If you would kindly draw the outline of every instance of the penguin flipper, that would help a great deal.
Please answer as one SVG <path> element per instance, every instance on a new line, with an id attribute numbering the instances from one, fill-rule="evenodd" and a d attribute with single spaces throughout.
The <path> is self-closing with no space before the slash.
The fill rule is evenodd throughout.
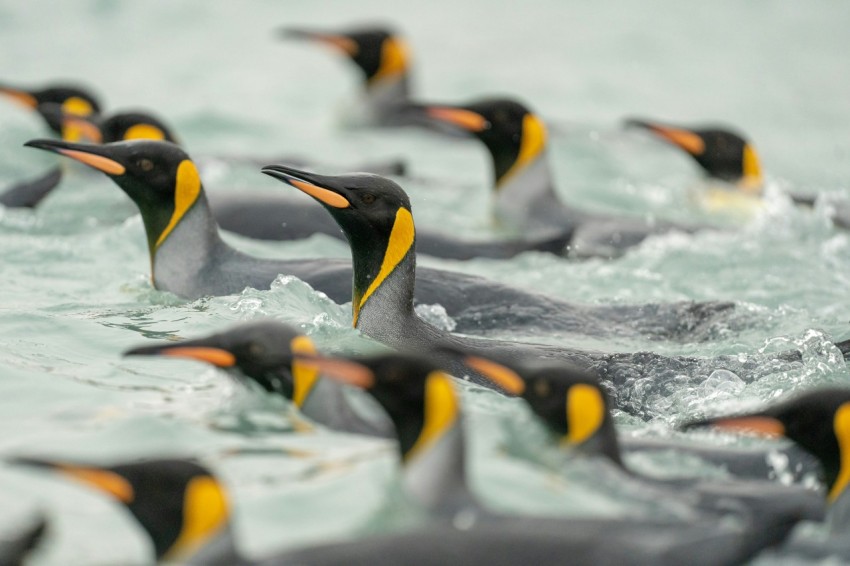
<path id="1" fill-rule="evenodd" d="M 58 186 L 62 178 L 62 170 L 60 166 L 53 167 L 46 173 L 33 179 L 21 181 L 15 184 L 9 188 L 0 195 L 0 203 L 7 207 L 14 208 L 34 208 L 54 189 Z"/>

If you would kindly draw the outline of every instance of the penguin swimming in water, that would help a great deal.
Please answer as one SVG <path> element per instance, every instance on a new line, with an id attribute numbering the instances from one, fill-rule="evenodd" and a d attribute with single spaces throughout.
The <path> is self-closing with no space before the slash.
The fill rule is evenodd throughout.
<path id="1" fill-rule="evenodd" d="M 751 207 L 761 203 L 765 181 L 761 163 L 753 144 L 741 134 L 725 126 L 706 126 L 690 127 L 674 126 L 641 119 L 626 119 L 625 126 L 643 129 L 688 154 L 702 169 L 708 179 L 723 182 L 722 186 L 709 186 L 700 202 L 710 209 L 718 209 L 732 207 Z M 850 213 L 839 208 L 831 217 L 837 227 L 850 229 Z M 810 207 L 815 205 L 817 196 L 789 193 L 787 195 L 795 204 Z"/>
<path id="2" fill-rule="evenodd" d="M 463 337 L 439 329 L 420 319 L 413 309 L 414 279 L 416 274 L 415 229 L 408 197 L 398 185 L 387 179 L 371 175 L 321 176 L 282 166 L 268 166 L 262 171 L 310 195 L 331 213 L 345 232 L 351 246 L 354 273 L 352 306 L 354 326 L 365 334 L 398 350 L 418 352 L 426 355 L 443 346 L 498 360 L 543 357 L 567 362 L 597 374 L 614 389 L 618 408 L 642 418 L 651 418 L 653 414 L 646 402 L 652 394 L 662 393 L 674 383 L 680 388 L 683 378 L 697 384 L 718 369 L 731 371 L 747 382 L 776 372 L 787 371 L 801 362 L 801 352 L 792 350 L 770 355 L 758 354 L 702 358 L 679 356 L 664 356 L 650 352 L 628 353 L 609 353 L 543 345 Z M 447 366 L 455 376 L 466 375 L 466 369 L 454 360 L 446 360 Z M 850 340 L 837 344 L 843 355 L 850 356 Z"/>
<path id="3" fill-rule="evenodd" d="M 251 257 L 232 248 L 222 240 L 208 204 L 196 167 L 180 147 L 166 142 L 138 140 L 101 145 L 79 144 L 50 140 L 33 140 L 26 145 L 58 153 L 84 163 L 108 175 L 139 207 L 148 238 L 153 286 L 188 299 L 241 292 L 246 287 L 267 289 L 279 274 L 296 276 L 340 304 L 351 300 L 352 263 L 348 260 L 321 259 L 277 261 Z M 575 305 L 464 274 L 422 268 L 417 279 L 416 301 L 422 304 L 440 304 L 453 319 L 459 332 L 479 333 L 506 328 L 532 328 L 542 331 L 557 330 L 585 335 L 612 336 L 637 336 L 690 341 L 706 339 L 714 321 L 726 323 L 734 304 L 720 302 L 698 303 L 687 302 L 630 306 Z M 370 251 L 373 255 L 394 257 L 398 249 L 387 249 L 388 239 L 379 237 L 375 242 L 385 247 Z"/>
<path id="4" fill-rule="evenodd" d="M 344 236 L 335 221 L 325 212 L 300 195 L 284 195 L 262 191 L 233 191 L 217 190 L 207 195 L 213 215 L 221 228 L 248 237 L 269 240 L 289 240 L 302 239 L 320 233 L 344 240 Z M 113 114 L 107 118 L 87 119 L 73 115 L 61 115 L 55 119 L 61 123 L 67 141 L 85 140 L 97 143 L 107 143 L 137 139 L 163 140 L 179 143 L 172 130 L 159 118 L 147 112 L 132 111 Z M 567 238 L 558 236 L 531 240 L 505 240 L 477 241 L 461 239 L 435 231 L 420 233 L 420 253 L 450 259 L 468 259 L 479 257 L 499 259 L 510 258 L 527 251 L 548 251 L 558 254 L 564 247 Z M 62 177 L 58 167 L 56 175 L 33 182 L 19 184 L 13 190 L 16 202 L 25 202 L 26 206 L 33 207 L 57 187 Z M 358 167 L 358 169 L 378 174 L 397 171 L 392 163 L 375 163 Z M 296 160 L 282 160 L 291 165 L 302 167 Z M 199 170 L 203 170 L 206 159 L 200 158 Z M 214 161 L 235 159 L 215 157 Z"/>
<path id="5" fill-rule="evenodd" d="M 568 245 L 568 254 L 578 257 L 616 257 L 629 248 L 638 245 L 648 236 L 673 231 L 693 232 L 709 226 L 687 226 L 664 221 L 648 222 L 636 217 L 625 217 L 586 212 L 563 203 L 556 192 L 548 158 L 547 141 L 547 129 L 542 120 L 525 106 L 512 99 L 486 99 L 464 106 L 422 104 L 408 107 L 410 116 L 420 116 L 430 121 L 438 120 L 472 134 L 485 145 L 492 158 L 494 177 L 494 209 L 496 220 L 530 237 L 569 232 L 571 236 Z"/>
<path id="6" fill-rule="evenodd" d="M 797 510 L 805 510 L 805 520 L 820 521 L 824 515 L 823 499 L 818 492 L 800 487 L 783 485 L 766 477 L 762 481 L 744 480 L 737 478 L 655 478 L 642 475 L 629 469 L 622 457 L 621 442 L 613 423 L 610 398 L 594 375 L 563 364 L 514 360 L 501 364 L 485 358 L 467 356 L 462 358 L 466 364 L 510 392 L 522 397 L 550 432 L 551 441 L 569 455 L 581 454 L 598 469 L 598 474 L 611 477 L 619 485 L 631 488 L 642 496 L 667 501 L 678 501 L 702 510 L 719 511 L 730 508 L 729 502 L 734 501 L 758 519 L 773 513 L 788 513 L 787 504 Z M 718 456 L 722 451 L 715 450 L 713 455 Z M 699 455 L 699 449 L 689 453 Z M 762 451 L 762 461 L 767 454 Z"/>
<path id="7" fill-rule="evenodd" d="M 126 351 L 124 355 L 158 356 L 191 359 L 205 362 L 222 369 L 240 381 L 250 380 L 258 384 L 266 391 L 279 395 L 292 402 L 303 415 L 320 424 L 339 431 L 385 437 L 392 436 L 391 424 L 380 411 L 368 413 L 353 405 L 343 386 L 332 380 L 324 379 L 314 370 L 297 360 L 296 353 L 316 353 L 315 345 L 309 337 L 282 323 L 269 319 L 244 323 L 206 337 L 152 346 L 143 346 Z"/>
<path id="8" fill-rule="evenodd" d="M 330 32 L 292 28 L 282 28 L 279 33 L 285 38 L 307 40 L 330 46 L 346 55 L 363 74 L 363 90 L 360 98 L 350 112 L 350 125 L 367 127 L 411 125 L 417 123 L 406 119 L 402 111 L 409 102 L 411 85 L 409 51 L 405 41 L 390 29 L 382 27 L 365 27 L 339 32 Z"/>
<path id="9" fill-rule="evenodd" d="M 708 427 L 731 432 L 746 432 L 768 436 L 788 438 L 813 455 L 821 465 L 826 488 L 826 500 L 828 504 L 827 520 L 832 534 L 827 540 L 808 540 L 802 537 L 792 539 L 781 549 L 789 553 L 822 559 L 831 556 L 850 560 L 850 472 L 850 387 L 834 387 L 819 388 L 796 394 L 761 411 L 714 416 L 685 423 L 682 428 Z"/>
<path id="10" fill-rule="evenodd" d="M 555 519 L 524 517 L 480 524 L 464 530 L 439 521 L 407 532 L 365 537 L 358 540 L 319 545 L 254 559 L 239 550 L 232 518 L 232 503 L 225 487 L 207 467 L 188 459 L 157 459 L 105 466 L 37 458 L 17 458 L 13 463 L 48 470 L 92 488 L 124 505 L 150 539 L 155 560 L 191 565 L 220 566 L 259 564 L 298 566 L 404 564 L 412 566 L 488 564 L 494 566 L 512 566 L 516 564 L 562 565 L 566 556 L 576 566 L 629 563 L 634 566 L 677 566 L 684 563 L 700 566 L 717 566 L 741 563 L 776 541 L 794 525 L 793 517 L 783 525 L 765 521 L 734 526 L 712 520 L 686 523 L 607 519 Z"/>
<path id="11" fill-rule="evenodd" d="M 97 98 L 86 88 L 75 85 L 58 83 L 41 89 L 27 89 L 0 84 L 0 97 L 12 100 L 37 113 L 52 132 L 69 141 L 82 141 L 80 137 L 71 137 L 72 131 L 63 132 L 62 115 L 86 117 L 95 117 L 101 112 L 101 106 Z M 10 208 L 33 208 L 58 185 L 62 177 L 62 168 L 57 166 L 36 177 L 21 181 L 0 192 L 0 204 Z"/>

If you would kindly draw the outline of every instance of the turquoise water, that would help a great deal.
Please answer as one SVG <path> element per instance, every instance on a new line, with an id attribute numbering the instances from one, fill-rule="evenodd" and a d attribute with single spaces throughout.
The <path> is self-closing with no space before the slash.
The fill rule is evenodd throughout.
<path id="1" fill-rule="evenodd" d="M 416 88 L 427 99 L 463 101 L 490 94 L 516 93 L 559 127 L 552 139 L 552 155 L 562 197 L 588 208 L 697 221 L 711 217 L 692 206 L 689 193 L 701 184 L 695 167 L 677 151 L 621 128 L 622 117 L 636 115 L 686 123 L 720 121 L 736 125 L 752 138 L 770 178 L 767 205 L 750 220 L 713 219 L 741 227 L 736 233 L 657 237 L 617 261 L 572 263 L 538 253 L 508 261 L 449 262 L 422 258 L 422 264 L 462 270 L 583 303 L 724 299 L 743 302 L 758 322 L 745 332 L 724 332 L 709 344 L 666 344 L 586 339 L 575 346 L 711 355 L 804 347 L 805 368 L 745 386 L 728 375 L 655 402 L 657 420 L 645 425 L 618 417 L 624 428 L 667 436 L 670 423 L 710 408 L 737 409 L 817 384 L 848 381 L 848 369 L 828 355 L 828 341 L 850 336 L 847 290 L 850 279 L 850 238 L 830 225 L 825 203 L 810 211 L 796 209 L 780 194 L 783 189 L 845 197 L 850 189 L 850 66 L 848 62 L 850 5 L 839 2 L 717 2 L 696 6 L 670 1 L 592 3 L 433 2 L 404 6 L 397 2 L 133 2 L 0 2 L 0 79 L 33 86 L 60 77 L 93 84 L 110 109 L 150 107 L 170 122 L 193 153 L 294 154 L 340 165 L 397 156 L 407 159 L 417 179 L 405 182 L 419 223 L 471 235 L 487 229 L 489 164 L 481 146 L 410 131 L 352 131 L 340 127 L 346 102 L 356 91 L 356 73 L 332 52 L 274 40 L 272 28 L 285 24 L 339 26 L 362 21 L 389 21 L 405 31 L 416 57 Z M 151 289 L 142 224 L 124 195 L 106 179 L 72 167 L 67 183 L 36 211 L 0 210 L 0 260 L 4 274 L 0 303 L 0 455 L 27 454 L 106 461 L 157 455 L 199 455 L 221 474 L 234 496 L 238 537 L 249 554 L 380 528 L 414 514 L 396 501 L 394 449 L 390 444 L 321 430 L 295 434 L 291 411 L 277 399 L 238 387 L 214 370 L 189 362 L 122 359 L 119 352 L 151 340 L 191 337 L 264 314 L 299 326 L 328 351 L 367 352 L 376 347 L 350 328 L 350 310 L 329 302 L 296 280 L 282 280 L 271 290 L 188 302 Z M 477 492 L 494 507 L 547 513 L 676 514 L 587 480 L 580 468 L 567 481 L 510 453 L 518 429 L 540 457 L 544 451 L 529 414 L 519 403 L 480 389 L 464 387 L 472 441 L 472 481 Z M 0 470 L 1 529 L 11 528 L 39 508 L 47 511 L 54 527 L 34 564 L 144 563 L 149 555 L 143 538 L 120 508 L 77 485 L 3 466 Z M 38 119 L 3 101 L 0 105 L 0 183 L 4 185 L 50 166 L 56 158 L 20 146 L 43 133 Z M 344 244 L 321 237 L 294 243 L 259 243 L 232 236 L 231 242 L 258 255 L 285 257 L 348 256 Z M 212 170 L 204 179 L 209 192 L 250 186 L 276 192 L 287 188 L 247 166 Z M 562 344 L 557 335 L 532 338 Z M 686 460 L 665 464 L 689 470 Z M 523 338 L 506 327 L 502 336 Z"/>

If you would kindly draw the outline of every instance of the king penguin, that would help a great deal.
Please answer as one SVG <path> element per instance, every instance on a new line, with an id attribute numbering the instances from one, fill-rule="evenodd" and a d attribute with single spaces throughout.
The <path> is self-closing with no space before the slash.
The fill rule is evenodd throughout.
<path id="1" fill-rule="evenodd" d="M 196 166 L 180 146 L 161 141 L 135 140 L 98 145 L 49 140 L 33 140 L 26 145 L 54 152 L 89 165 L 110 177 L 139 207 L 147 235 L 153 286 L 188 299 L 237 293 L 248 287 L 267 289 L 279 274 L 296 276 L 338 303 L 351 301 L 352 264 L 347 260 L 321 259 L 279 261 L 259 259 L 237 251 L 223 241 L 207 201 Z M 722 302 L 695 303 L 689 302 L 627 306 L 577 305 L 463 274 L 425 268 L 417 276 L 416 301 L 421 304 L 442 306 L 461 332 L 482 333 L 494 330 L 532 328 L 540 331 L 557 330 L 584 335 L 611 336 L 641 336 L 667 340 L 700 340 L 711 336 L 711 324 L 726 322 L 735 305 Z M 370 251 L 376 261 L 388 255 L 388 265 L 395 265 L 395 257 L 413 234 L 410 229 L 396 236 L 404 242 L 389 248 L 386 237 L 369 239 L 382 247 Z M 341 203 L 344 197 L 328 197 L 331 202 Z"/>
<path id="2" fill-rule="evenodd" d="M 84 87 L 70 84 L 58 83 L 39 89 L 28 89 L 0 84 L 0 96 L 16 102 L 38 114 L 50 130 L 60 137 L 69 141 L 80 141 L 85 138 L 71 137 L 72 132 L 63 130 L 62 115 L 95 118 L 101 112 L 101 106 L 96 96 Z M 0 204 L 10 208 L 33 208 L 60 183 L 63 174 L 61 166 L 54 166 L 44 173 L 33 178 L 20 181 L 0 192 Z"/>
<path id="3" fill-rule="evenodd" d="M 410 125 L 417 123 L 406 120 L 402 111 L 409 102 L 411 84 L 409 50 L 405 41 L 390 29 L 382 27 L 366 27 L 338 32 L 285 28 L 280 30 L 281 36 L 285 38 L 308 40 L 330 46 L 347 56 L 363 74 L 363 88 L 359 99 L 349 113 L 349 125 L 370 127 Z"/>
<path id="4" fill-rule="evenodd" d="M 440 522 L 406 532 L 366 537 L 358 540 L 319 545 L 253 560 L 239 550 L 232 520 L 232 503 L 226 488 L 207 467 L 188 459 L 155 459 L 107 466 L 39 458 L 18 458 L 13 463 L 52 471 L 71 480 L 80 482 L 123 505 L 149 537 L 156 561 L 209 566 L 260 564 L 284 566 L 372 566 L 390 563 L 423 566 L 431 564 L 509 566 L 519 564 L 562 565 L 566 556 L 576 566 L 628 563 L 635 566 L 675 566 L 686 563 L 696 566 L 723 566 L 741 563 L 758 553 L 782 526 L 765 523 L 731 526 L 712 521 L 661 524 L 648 521 L 521 518 L 511 521 L 486 522 L 465 530 Z M 281 524 L 281 540 L 286 540 L 286 524 Z"/>
<path id="5" fill-rule="evenodd" d="M 677 126 L 641 119 L 627 119 L 625 123 L 627 127 L 641 128 L 686 153 L 699 165 L 708 180 L 719 181 L 722 185 L 712 184 L 706 186 L 705 197 L 699 200 L 708 208 L 749 207 L 759 203 L 764 194 L 765 179 L 759 156 L 752 143 L 742 134 L 727 126 L 715 125 L 706 125 L 690 127 Z M 840 207 L 831 217 L 835 225 L 841 228 L 850 229 L 850 212 Z M 812 207 L 816 204 L 817 196 L 788 192 L 788 197 L 797 205 Z"/>
<path id="6" fill-rule="evenodd" d="M 591 371 L 609 383 L 615 389 L 617 408 L 644 418 L 654 416 L 645 402 L 651 395 L 660 393 L 675 382 L 681 388 L 683 378 L 696 385 L 718 369 L 731 371 L 747 382 L 798 366 L 802 360 L 800 351 L 790 350 L 774 354 L 729 355 L 712 358 L 665 356 L 650 352 L 628 353 L 610 353 L 580 350 L 573 348 L 463 337 L 436 328 L 419 317 L 413 309 L 414 279 L 416 274 L 415 229 L 409 200 L 401 187 L 388 179 L 369 175 L 323 176 L 276 165 L 264 168 L 263 172 L 311 196 L 331 213 L 346 234 L 351 248 L 354 272 L 352 306 L 354 327 L 367 335 L 396 349 L 429 355 L 437 348 L 448 347 L 500 360 L 520 357 L 557 359 Z M 455 376 L 465 375 L 465 367 L 451 360 L 446 362 Z M 843 355 L 850 355 L 850 341 L 837 344 Z"/>
<path id="7" fill-rule="evenodd" d="M 522 398 L 551 433 L 551 442 L 567 456 L 579 454 L 592 464 L 600 477 L 608 477 L 619 486 L 627 487 L 643 497 L 667 501 L 676 501 L 703 511 L 744 513 L 752 519 L 759 520 L 769 515 L 802 515 L 805 520 L 820 521 L 824 516 L 823 498 L 813 489 L 785 485 L 766 479 L 759 481 L 730 478 L 693 478 L 689 477 L 657 479 L 632 471 L 622 459 L 621 442 L 614 425 L 609 396 L 594 375 L 563 364 L 513 360 L 510 366 L 470 355 L 463 362 L 499 385 Z M 565 460 L 567 467 L 574 460 Z"/>
<path id="8" fill-rule="evenodd" d="M 335 430 L 388 438 L 392 433 L 390 423 L 379 410 L 368 413 L 362 408 L 352 404 L 350 396 L 338 382 L 321 378 L 318 372 L 297 360 L 296 354 L 313 354 L 317 349 L 309 337 L 282 323 L 269 319 L 247 322 L 206 337 L 159 345 L 139 347 L 126 351 L 124 355 L 139 356 L 157 356 L 198 360 L 222 369 L 239 381 L 251 381 L 260 385 L 264 390 L 281 396 L 293 403 L 303 415 L 320 424 Z"/>
<path id="9" fill-rule="evenodd" d="M 497 221 L 528 237 L 567 232 L 570 236 L 568 254 L 575 257 L 616 257 L 629 248 L 638 245 L 648 236 L 673 231 L 692 233 L 708 226 L 687 226 L 664 221 L 648 221 L 637 218 L 591 213 L 563 203 L 557 194 L 548 156 L 548 133 L 543 120 L 524 105 L 514 99 L 486 99 L 463 106 L 455 106 L 431 104 L 408 105 L 408 114 L 429 121 L 440 121 L 472 134 L 485 145 L 492 159 L 493 173 L 494 214 Z"/>
<path id="10" fill-rule="evenodd" d="M 833 386 L 818 388 L 795 394 L 761 411 L 713 416 L 687 423 L 682 428 L 706 427 L 735 432 L 747 432 L 767 436 L 788 438 L 813 455 L 820 463 L 826 488 L 826 501 L 828 505 L 827 519 L 830 529 L 830 536 L 825 540 L 819 537 L 794 537 L 781 550 L 785 552 L 821 560 L 831 556 L 850 562 L 850 462 L 850 388 Z"/>

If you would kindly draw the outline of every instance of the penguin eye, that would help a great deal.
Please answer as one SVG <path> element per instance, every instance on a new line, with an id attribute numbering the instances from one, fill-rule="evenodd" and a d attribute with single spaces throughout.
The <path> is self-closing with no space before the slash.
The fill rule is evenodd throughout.
<path id="1" fill-rule="evenodd" d="M 151 171 L 154 167 L 154 163 L 149 159 L 144 158 L 137 161 L 137 167 L 143 171 L 147 172 Z"/>
<path id="2" fill-rule="evenodd" d="M 361 201 L 365 204 L 370 205 L 374 203 L 376 199 L 375 195 L 371 193 L 363 193 L 360 197 Z"/>
<path id="3" fill-rule="evenodd" d="M 536 394 L 540 397 L 547 397 L 551 394 L 551 389 L 548 382 L 544 380 L 536 380 L 534 386 L 534 390 Z"/>

